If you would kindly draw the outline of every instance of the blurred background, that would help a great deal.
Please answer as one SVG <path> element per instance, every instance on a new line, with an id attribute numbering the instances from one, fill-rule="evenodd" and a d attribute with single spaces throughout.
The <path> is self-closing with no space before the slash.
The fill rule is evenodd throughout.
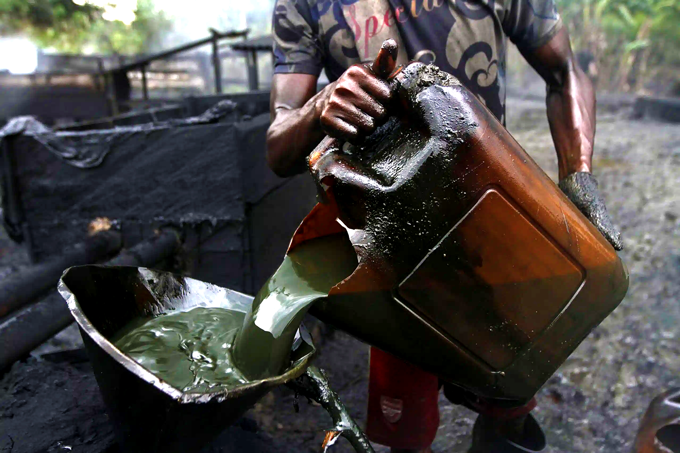
<path id="1" fill-rule="evenodd" d="M 557 0 L 558 8 L 569 31 L 573 50 L 579 58 L 579 62 L 594 81 L 599 91 L 676 96 L 680 95 L 680 78 L 677 71 L 680 66 L 680 28 L 677 24 L 680 17 L 680 3 L 673 0 Z M 514 68 L 521 73 L 523 67 L 517 64 Z"/>
<path id="2" fill-rule="evenodd" d="M 0 4 L 0 112 L 0 120 L 21 114 L 34 114 L 45 123 L 57 125 L 85 119 L 80 112 L 87 106 L 89 118 L 162 104 L 174 98 L 214 93 L 234 93 L 269 88 L 272 70 L 270 29 L 273 0 L 258 2 L 237 2 L 205 0 L 190 2 L 175 0 L 39 0 L 35 1 L 3 0 Z M 126 105 L 93 105 L 98 101 L 91 95 L 116 97 Z M 45 96 L 51 97 L 55 103 L 64 98 L 61 111 L 55 112 L 48 106 L 40 107 Z M 235 43 L 264 36 L 264 41 L 256 41 L 246 50 L 232 48 Z M 126 77 L 116 70 L 147 57 L 147 64 L 124 68 Z M 216 87 L 215 58 L 219 61 L 219 80 Z M 92 102 L 83 101 L 79 106 L 77 98 L 87 98 Z M 220 35 L 221 31 L 231 32 L 228 37 Z"/>

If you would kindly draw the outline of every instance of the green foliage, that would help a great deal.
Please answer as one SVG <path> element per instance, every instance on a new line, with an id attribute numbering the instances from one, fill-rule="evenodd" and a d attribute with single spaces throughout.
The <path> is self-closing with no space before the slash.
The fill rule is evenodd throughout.
<path id="1" fill-rule="evenodd" d="M 19 34 L 26 35 L 34 39 L 38 45 L 55 47 L 62 49 L 72 49 L 83 45 L 87 38 L 84 31 L 90 28 L 92 24 L 101 19 L 101 9 L 88 5 L 80 6 L 75 4 L 70 0 L 0 0 L 0 35 L 12 35 Z"/>
<path id="2" fill-rule="evenodd" d="M 164 35 L 172 29 L 172 22 L 163 12 L 156 9 L 153 0 L 138 0 L 135 20 L 129 26 L 119 21 L 97 21 L 90 31 L 90 44 L 96 47 L 96 51 L 102 53 L 125 54 L 134 54 L 160 50 L 164 47 L 162 40 Z"/>
<path id="3" fill-rule="evenodd" d="M 153 0 L 138 0 L 135 20 L 129 26 L 119 21 L 109 21 L 102 18 L 103 10 L 88 4 L 81 6 L 75 4 L 70 0 L 0 0 L 0 35 L 23 35 L 32 39 L 40 47 L 54 49 L 61 52 L 77 53 L 136 54 L 162 49 L 162 38 L 172 27 L 172 22 L 160 11 L 156 9 Z"/>
<path id="4" fill-rule="evenodd" d="M 557 0 L 569 30 L 575 50 L 586 50 L 593 54 L 600 68 L 600 82 L 606 88 L 636 91 L 644 88 L 650 80 L 660 77 L 672 82 L 680 62 L 680 2 L 676 0 Z"/>

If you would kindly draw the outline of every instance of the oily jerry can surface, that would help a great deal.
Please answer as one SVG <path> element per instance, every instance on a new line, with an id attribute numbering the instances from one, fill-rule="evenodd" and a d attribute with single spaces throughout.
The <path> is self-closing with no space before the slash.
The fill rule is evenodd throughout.
<path id="1" fill-rule="evenodd" d="M 628 289 L 628 272 L 613 248 L 557 187 L 483 105 L 453 77 L 431 66 L 413 63 L 394 76 L 391 82 L 403 109 L 357 147 L 326 138 L 309 157 L 310 169 L 327 199 L 307 216 L 291 241 L 291 249 L 303 241 L 330 234 L 348 234 L 360 261 L 355 271 L 313 307 L 311 313 L 366 342 L 395 355 L 485 398 L 521 401 L 529 400 L 585 337 L 619 304 Z"/>

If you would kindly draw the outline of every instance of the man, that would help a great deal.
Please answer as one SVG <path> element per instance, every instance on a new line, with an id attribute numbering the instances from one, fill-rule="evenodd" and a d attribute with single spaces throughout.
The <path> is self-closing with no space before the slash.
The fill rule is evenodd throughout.
<path id="1" fill-rule="evenodd" d="M 325 134 L 349 141 L 357 141 L 371 133 L 389 113 L 386 108 L 392 95 L 386 82 L 377 77 L 366 63 L 373 61 L 386 38 L 395 40 L 399 48 L 398 64 L 413 60 L 434 64 L 455 76 L 480 99 L 501 122 L 505 121 L 505 59 L 508 37 L 547 83 L 547 113 L 559 163 L 560 187 L 616 248 L 621 249 L 620 236 L 608 216 L 591 172 L 595 125 L 595 98 L 591 82 L 579 67 L 572 53 L 567 32 L 563 27 L 552 0 L 277 0 L 273 18 L 275 66 L 271 99 L 272 121 L 267 138 L 267 161 L 272 170 L 282 177 L 306 171 L 305 159 Z M 367 433 L 372 440 L 392 447 L 392 451 L 428 451 L 438 425 L 437 397 L 439 384 L 435 377 L 379 350 L 372 349 Z M 447 397 L 457 403 L 465 404 L 482 414 L 475 426 L 475 448 L 485 452 L 482 440 L 497 437 L 501 445 L 510 446 L 509 438 L 520 443 L 527 428 L 527 415 L 536 403 L 518 408 L 493 406 L 450 388 L 444 388 Z M 316 94 L 317 81 L 322 68 L 332 83 Z"/>

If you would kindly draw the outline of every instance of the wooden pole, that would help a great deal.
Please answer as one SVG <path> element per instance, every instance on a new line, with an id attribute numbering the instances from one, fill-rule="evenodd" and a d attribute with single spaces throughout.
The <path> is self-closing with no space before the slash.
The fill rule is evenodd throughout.
<path id="1" fill-rule="evenodd" d="M 219 55 L 218 36 L 217 34 L 213 33 L 212 48 L 212 59 L 214 70 L 215 86 L 215 90 L 216 94 L 222 93 L 222 85 L 221 64 L 221 60 Z"/>
<path id="2" fill-rule="evenodd" d="M 140 69 L 141 69 L 142 81 L 143 99 L 148 101 L 149 99 L 148 87 L 147 82 L 147 78 L 146 65 L 142 65 Z"/>
<path id="3" fill-rule="evenodd" d="M 258 63 L 257 53 L 254 49 L 246 52 L 246 57 L 248 69 L 248 82 L 250 91 L 256 91 L 259 87 L 258 72 L 257 61 Z"/>

